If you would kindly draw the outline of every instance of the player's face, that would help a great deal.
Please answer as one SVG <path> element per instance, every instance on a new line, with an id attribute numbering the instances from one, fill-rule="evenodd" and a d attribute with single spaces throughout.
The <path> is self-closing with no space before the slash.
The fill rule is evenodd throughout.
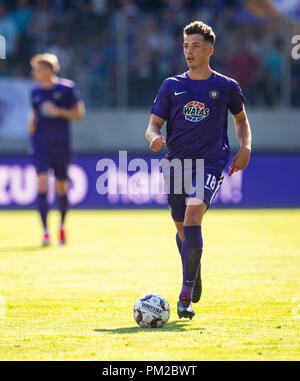
<path id="1" fill-rule="evenodd" d="M 52 73 L 51 69 L 45 65 L 42 64 L 42 63 L 38 63 L 32 67 L 32 76 L 36 82 L 42 83 L 46 81 L 51 77 Z"/>
<path id="2" fill-rule="evenodd" d="M 206 41 L 202 35 L 196 34 L 186 35 L 184 39 L 183 48 L 187 64 L 190 69 L 194 69 L 200 66 L 209 62 L 209 59 L 213 52 L 212 46 Z"/>

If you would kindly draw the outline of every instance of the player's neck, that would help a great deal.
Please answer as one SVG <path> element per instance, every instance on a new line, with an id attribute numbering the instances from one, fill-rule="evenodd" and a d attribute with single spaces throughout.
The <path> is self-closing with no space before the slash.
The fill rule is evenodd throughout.
<path id="1" fill-rule="evenodd" d="M 194 68 L 195 69 L 189 68 L 188 72 L 188 76 L 193 80 L 206 80 L 210 78 L 212 74 L 212 70 L 209 65 L 204 67 L 200 66 L 202 67 Z"/>
<path id="2" fill-rule="evenodd" d="M 58 81 L 58 77 L 57 76 L 53 76 L 48 79 L 42 82 L 42 86 L 46 89 L 50 89 L 56 86 L 56 85 Z"/>

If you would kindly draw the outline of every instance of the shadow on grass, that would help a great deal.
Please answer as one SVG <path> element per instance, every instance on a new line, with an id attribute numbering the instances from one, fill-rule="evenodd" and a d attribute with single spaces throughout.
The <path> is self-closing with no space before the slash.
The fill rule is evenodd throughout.
<path id="1" fill-rule="evenodd" d="M 100 332 L 112 334 L 129 334 L 133 333 L 150 332 L 158 332 L 164 331 L 162 332 L 183 331 L 191 331 L 195 330 L 200 332 L 205 330 L 205 328 L 193 328 L 195 327 L 190 328 L 189 320 L 185 321 L 177 320 L 176 321 L 172 321 L 166 324 L 164 327 L 160 328 L 144 328 L 144 329 L 138 326 L 126 327 L 111 329 L 94 329 L 95 332 Z"/>
<path id="2" fill-rule="evenodd" d="M 19 252 L 36 251 L 50 248 L 50 246 L 34 245 L 36 246 L 11 246 L 3 247 L 5 246 L 0 246 L 0 252 Z"/>

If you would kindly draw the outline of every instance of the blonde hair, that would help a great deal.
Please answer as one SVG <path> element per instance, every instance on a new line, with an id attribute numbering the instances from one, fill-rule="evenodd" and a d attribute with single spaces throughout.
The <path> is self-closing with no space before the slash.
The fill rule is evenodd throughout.
<path id="1" fill-rule="evenodd" d="M 54 71 L 52 72 L 58 73 L 60 69 L 60 67 L 57 56 L 53 54 L 48 53 L 44 53 L 42 54 L 38 54 L 33 57 L 30 62 L 30 63 L 32 67 L 38 64 L 42 64 L 47 66 L 51 68 Z"/>

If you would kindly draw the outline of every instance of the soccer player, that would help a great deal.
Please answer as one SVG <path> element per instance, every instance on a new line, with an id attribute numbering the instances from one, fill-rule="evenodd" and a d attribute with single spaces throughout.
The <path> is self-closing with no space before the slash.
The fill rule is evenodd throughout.
<path id="1" fill-rule="evenodd" d="M 185 27 L 183 31 L 183 49 L 188 68 L 185 73 L 165 79 L 153 104 L 150 120 L 146 133 L 146 138 L 150 145 L 150 149 L 156 152 L 167 146 L 166 158 L 170 161 L 174 159 L 204 159 L 204 186 L 202 199 L 189 197 L 186 201 L 188 195 L 183 187 L 180 195 L 171 190 L 168 196 L 168 203 L 177 229 L 176 242 L 182 259 L 183 282 L 177 305 L 178 316 L 192 319 L 195 314 L 190 302 L 197 303 L 200 299 L 202 290 L 201 275 L 201 260 L 203 245 L 201 228 L 203 216 L 209 207 L 222 182 L 222 172 L 229 161 L 230 150 L 227 132 L 228 109 L 233 116 L 237 137 L 240 143 L 240 148 L 229 167 L 229 176 L 247 167 L 250 158 L 251 148 L 251 132 L 244 106 L 244 97 L 238 83 L 232 79 L 212 70 L 210 66 L 210 59 L 212 55 L 215 41 L 215 35 L 211 27 L 199 21 L 195 21 Z M 161 128 L 167 120 L 166 137 L 161 135 Z"/>
<path id="2" fill-rule="evenodd" d="M 66 241 L 66 236 L 64 224 L 68 206 L 67 190 L 68 186 L 68 176 L 67 172 L 71 153 L 69 120 L 81 120 L 85 113 L 85 106 L 73 81 L 57 77 L 60 68 L 56 55 L 45 53 L 34 56 L 31 61 L 32 71 L 32 75 L 37 84 L 32 91 L 32 104 L 33 108 L 29 122 L 28 129 L 32 137 L 33 161 L 36 168 L 38 179 L 38 199 L 37 204 L 44 230 L 43 241 L 43 245 L 49 245 L 50 241 L 50 237 L 47 224 L 47 216 L 49 207 L 47 199 L 48 185 L 48 169 L 53 169 L 56 180 L 56 190 L 58 201 L 59 210 L 61 215 L 61 222 L 59 232 L 59 242 L 62 246 Z"/>

